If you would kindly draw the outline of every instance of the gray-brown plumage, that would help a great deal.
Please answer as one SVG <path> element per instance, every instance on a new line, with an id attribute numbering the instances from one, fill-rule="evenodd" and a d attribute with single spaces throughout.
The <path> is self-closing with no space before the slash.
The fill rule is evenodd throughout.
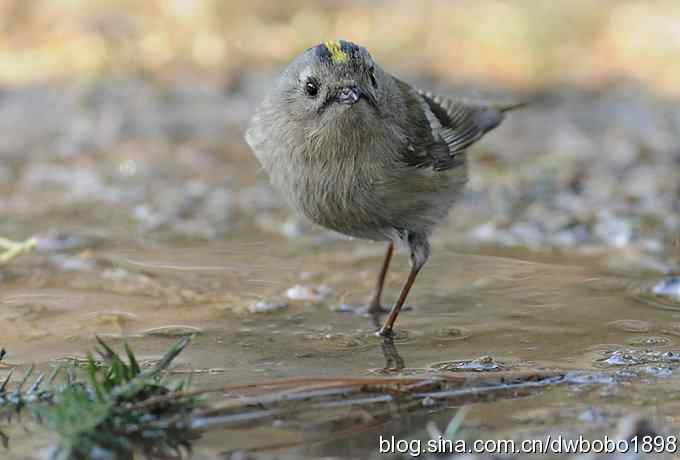
<path id="1" fill-rule="evenodd" d="M 369 312 L 381 312 L 380 297 L 394 242 L 404 242 L 410 250 L 412 269 L 400 296 L 380 332 L 388 336 L 418 272 L 428 259 L 430 252 L 428 237 L 436 224 L 445 219 L 467 180 L 466 149 L 502 121 L 504 112 L 511 108 L 459 102 L 417 90 L 382 70 L 365 49 L 347 41 L 325 43 L 306 50 L 287 67 L 256 112 L 246 133 L 247 141 L 273 182 L 296 209 L 315 223 L 353 237 L 390 242 Z"/>

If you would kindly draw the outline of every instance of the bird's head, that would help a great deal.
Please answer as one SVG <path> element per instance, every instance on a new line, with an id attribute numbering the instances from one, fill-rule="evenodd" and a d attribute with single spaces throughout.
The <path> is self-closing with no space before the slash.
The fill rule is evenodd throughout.
<path id="1" fill-rule="evenodd" d="M 366 49 L 348 41 L 340 40 L 327 42 L 308 49 L 296 58 L 282 74 L 274 91 L 270 97 L 274 99 L 271 103 L 283 110 L 286 116 L 311 135 L 320 135 L 329 128 L 342 129 L 349 129 L 360 126 L 380 116 L 381 101 L 383 93 L 381 83 L 385 78 L 383 72 L 375 63 Z"/>

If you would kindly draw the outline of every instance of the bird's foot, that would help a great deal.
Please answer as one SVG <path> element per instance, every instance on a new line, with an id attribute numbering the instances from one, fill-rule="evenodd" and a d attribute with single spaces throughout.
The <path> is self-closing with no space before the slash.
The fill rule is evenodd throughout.
<path id="1" fill-rule="evenodd" d="M 405 368 L 405 363 L 397 349 L 392 336 L 383 336 L 381 346 L 386 363 L 386 364 L 382 371 L 383 373 L 388 374 L 396 372 L 399 372 Z"/>
<path id="2" fill-rule="evenodd" d="M 376 332 L 376 335 L 382 337 L 389 338 L 393 338 L 394 336 L 393 328 L 392 327 L 388 327 L 382 326 L 379 331 Z"/>
<path id="3" fill-rule="evenodd" d="M 378 315 L 385 314 L 389 313 L 390 309 L 382 306 L 382 304 L 378 301 L 372 301 L 363 309 L 366 314 L 371 315 Z"/>

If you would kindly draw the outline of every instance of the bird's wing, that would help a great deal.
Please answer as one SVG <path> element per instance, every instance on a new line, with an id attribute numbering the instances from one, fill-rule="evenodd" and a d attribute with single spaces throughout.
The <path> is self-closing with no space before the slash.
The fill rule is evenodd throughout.
<path id="1" fill-rule="evenodd" d="M 416 91 L 423 102 L 423 109 L 432 129 L 433 136 L 435 143 L 429 150 L 432 160 L 432 166 L 437 170 L 443 170 L 453 168 L 462 162 L 461 154 L 469 147 L 483 137 L 486 133 L 495 128 L 503 121 L 505 112 L 524 105 L 519 104 L 504 106 L 495 106 L 488 104 L 449 99 L 428 92 Z"/>
<path id="2" fill-rule="evenodd" d="M 430 167 L 439 171 L 453 168 L 463 163 L 465 150 L 480 139 L 488 132 L 496 127 L 503 121 L 505 112 L 527 105 L 527 103 L 520 103 L 502 106 L 481 102 L 451 99 L 419 90 L 398 79 L 394 78 L 403 95 L 409 120 L 410 141 L 402 153 L 402 160 L 410 165 L 418 167 Z"/>

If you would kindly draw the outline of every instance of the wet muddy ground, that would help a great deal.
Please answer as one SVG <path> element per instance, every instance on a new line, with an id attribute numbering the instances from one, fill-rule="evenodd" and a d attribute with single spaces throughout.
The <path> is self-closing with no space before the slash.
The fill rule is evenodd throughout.
<path id="1" fill-rule="evenodd" d="M 0 346 L 8 350 L 0 378 L 13 366 L 25 371 L 31 363 L 43 368 L 86 353 L 96 333 L 116 343 L 126 337 L 142 359 L 152 363 L 180 335 L 196 335 L 190 346 L 178 359 L 174 372 L 194 372 L 194 385 L 199 388 L 301 377 L 427 376 L 439 372 L 571 372 L 568 384 L 474 401 L 462 425 L 462 434 L 484 438 L 531 438 L 548 433 L 595 436 L 613 432 L 622 417 L 642 412 L 663 430 L 680 432 L 676 389 L 680 383 L 680 280 L 676 275 L 680 269 L 680 106 L 627 83 L 596 91 L 568 90 L 545 94 L 536 106 L 513 115 L 473 151 L 469 186 L 464 199 L 433 238 L 434 254 L 410 296 L 412 309 L 400 315 L 394 347 L 386 350 L 372 321 L 355 308 L 368 298 L 384 251 L 382 244 L 348 240 L 297 219 L 273 191 L 242 139 L 242 129 L 268 77 L 253 75 L 228 89 L 193 80 L 167 87 L 134 80 L 2 90 L 0 99 L 0 236 L 16 240 L 37 237 L 37 250 L 0 269 Z M 208 431 L 193 449 L 204 458 L 229 458 L 235 450 L 282 446 L 256 454 L 264 458 L 335 457 L 352 458 L 378 457 L 378 436 L 423 437 L 429 420 L 443 428 L 465 400 L 445 405 L 423 405 L 349 436 L 340 436 L 344 428 L 308 417 L 270 418 Z M 36 458 L 36 451 L 49 445 L 50 438 L 28 423 L 1 424 L 11 443 L 2 458 Z M 393 300 L 407 272 L 407 258 L 400 252 L 387 283 L 387 300 Z M 449 92 L 476 95 L 467 88 L 448 88 Z M 488 91 L 509 98 L 536 96 Z"/>

